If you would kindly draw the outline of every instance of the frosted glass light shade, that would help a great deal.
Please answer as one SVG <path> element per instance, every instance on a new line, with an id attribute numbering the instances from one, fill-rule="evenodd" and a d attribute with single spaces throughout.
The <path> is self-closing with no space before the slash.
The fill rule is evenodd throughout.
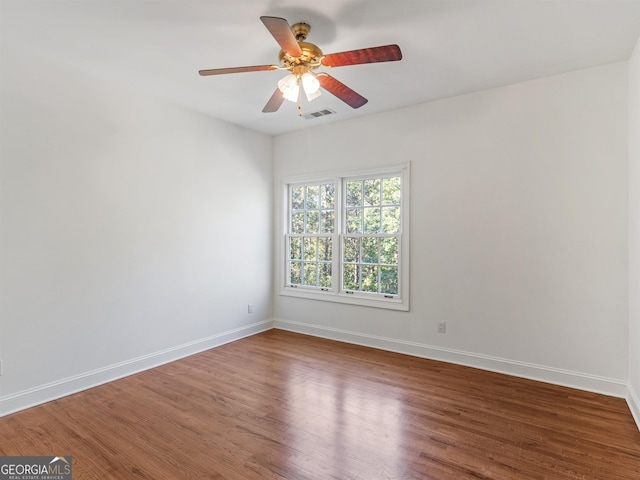
<path id="1" fill-rule="evenodd" d="M 299 80 L 297 76 L 293 74 L 290 74 L 278 81 L 278 87 L 282 94 L 285 99 L 294 102 L 298 101 L 300 87 Z"/>
<path id="2" fill-rule="evenodd" d="M 302 75 L 301 81 L 308 101 L 311 101 L 321 95 L 320 84 L 316 76 L 308 72 Z"/>
<path id="3" fill-rule="evenodd" d="M 316 76 L 308 72 L 302 75 L 302 83 L 304 88 L 307 93 L 314 93 L 319 90 L 320 86 L 319 80 L 316 77 Z"/>

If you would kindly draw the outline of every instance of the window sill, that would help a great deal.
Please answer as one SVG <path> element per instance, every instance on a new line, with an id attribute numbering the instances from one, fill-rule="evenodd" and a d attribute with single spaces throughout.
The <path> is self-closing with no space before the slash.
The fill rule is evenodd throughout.
<path id="1" fill-rule="evenodd" d="M 279 295 L 300 298 L 323 301 L 346 304 L 376 308 L 387 309 L 401 311 L 409 311 L 409 307 L 408 300 L 399 297 L 389 298 L 375 298 L 356 293 L 350 294 L 332 291 L 319 291 L 315 289 L 300 287 L 284 287 L 279 290 Z"/>

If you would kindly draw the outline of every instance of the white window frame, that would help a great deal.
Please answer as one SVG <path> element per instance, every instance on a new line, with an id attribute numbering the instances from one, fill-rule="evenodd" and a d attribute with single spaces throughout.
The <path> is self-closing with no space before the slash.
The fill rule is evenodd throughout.
<path id="1" fill-rule="evenodd" d="M 279 225 L 277 239 L 276 269 L 279 295 L 364 306 L 405 311 L 409 311 L 409 272 L 410 204 L 410 162 L 406 164 L 374 169 L 285 177 L 280 180 L 280 190 L 277 220 Z M 349 236 L 344 230 L 345 224 L 343 216 L 344 209 L 343 200 L 346 181 L 364 179 L 374 177 L 383 177 L 387 175 L 397 175 L 401 177 L 401 216 L 398 271 L 398 294 L 390 296 L 381 294 L 342 290 L 342 243 L 344 235 Z M 289 214 L 289 186 L 331 183 L 335 183 L 336 198 L 334 222 L 335 230 L 332 236 L 332 263 L 333 281 L 330 289 L 297 285 L 288 285 L 288 269 L 289 255 L 287 241 Z"/>

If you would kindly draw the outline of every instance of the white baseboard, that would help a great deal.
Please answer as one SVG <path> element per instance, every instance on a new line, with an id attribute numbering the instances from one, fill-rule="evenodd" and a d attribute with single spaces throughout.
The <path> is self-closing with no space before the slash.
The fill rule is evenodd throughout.
<path id="1" fill-rule="evenodd" d="M 620 380 L 507 359 L 401 340 L 371 335 L 291 321 L 275 319 L 275 328 L 354 344 L 371 347 L 404 354 L 462 365 L 573 388 L 594 392 L 616 397 L 625 398 L 628 394 L 627 382 Z"/>
<path id="2" fill-rule="evenodd" d="M 629 383 L 627 389 L 627 395 L 626 399 L 634 419 L 640 431 L 640 396 L 631 383 Z"/>
<path id="3" fill-rule="evenodd" d="M 44 403 L 75 393 L 152 368 L 241 339 L 273 328 L 274 320 L 267 320 L 224 332 L 174 347 L 95 370 L 10 395 L 0 397 L 0 417 Z"/>

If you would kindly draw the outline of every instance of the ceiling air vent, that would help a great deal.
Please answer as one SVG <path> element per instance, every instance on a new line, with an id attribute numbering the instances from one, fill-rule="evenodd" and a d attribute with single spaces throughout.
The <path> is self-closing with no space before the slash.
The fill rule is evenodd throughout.
<path id="1" fill-rule="evenodd" d="M 327 108 L 321 110 L 303 115 L 303 118 L 308 119 L 312 119 L 329 115 L 335 114 L 336 112 Z"/>

